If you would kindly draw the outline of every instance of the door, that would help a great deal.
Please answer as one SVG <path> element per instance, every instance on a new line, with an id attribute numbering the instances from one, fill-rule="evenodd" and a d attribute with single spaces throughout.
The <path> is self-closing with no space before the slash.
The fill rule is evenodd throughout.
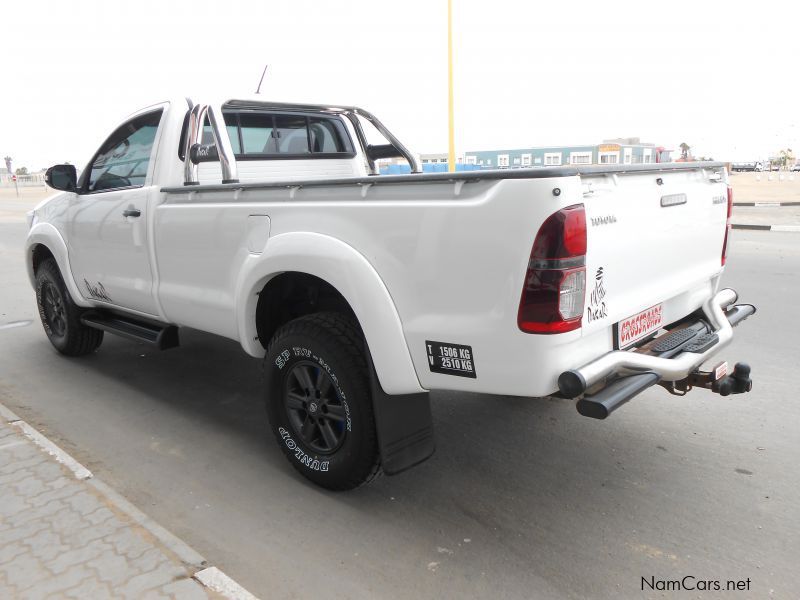
<path id="1" fill-rule="evenodd" d="M 158 314 L 153 291 L 153 282 L 148 241 L 148 211 L 151 197 L 159 195 L 159 187 L 152 185 L 155 141 L 163 109 L 139 115 L 117 128 L 101 147 L 82 176 L 79 192 L 70 203 L 67 239 L 72 273 L 84 297 L 89 300 L 154 315 Z"/>

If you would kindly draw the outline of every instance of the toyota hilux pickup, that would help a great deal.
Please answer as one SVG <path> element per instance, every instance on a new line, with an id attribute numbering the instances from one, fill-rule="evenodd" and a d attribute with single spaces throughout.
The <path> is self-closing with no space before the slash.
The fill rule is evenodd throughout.
<path id="1" fill-rule="evenodd" d="M 726 168 L 720 163 L 569 166 L 422 174 L 418 160 L 374 115 L 358 107 L 269 102 L 258 96 L 203 103 L 183 98 L 152 105 L 131 115 L 108 136 L 78 178 L 74 165 L 56 165 L 47 171 L 47 183 L 58 192 L 29 212 L 26 264 L 46 336 L 58 351 L 71 357 L 95 352 L 107 331 L 165 350 L 177 346 L 182 326 L 237 340 L 246 354 L 263 360 L 266 407 L 273 434 L 291 464 L 308 479 L 329 489 L 352 489 L 381 473 L 396 474 L 427 459 L 434 450 L 429 390 L 451 390 L 530 397 L 556 396 L 575 401 L 580 415 L 601 419 L 654 384 L 680 396 L 696 386 L 723 395 L 750 391 L 752 384 L 748 365 L 707 362 L 731 341 L 733 327 L 756 311 L 752 305 L 738 303 L 735 291 L 719 287 L 728 245 L 732 199 Z M 380 175 L 379 160 L 397 156 L 410 163 L 410 175 Z"/>

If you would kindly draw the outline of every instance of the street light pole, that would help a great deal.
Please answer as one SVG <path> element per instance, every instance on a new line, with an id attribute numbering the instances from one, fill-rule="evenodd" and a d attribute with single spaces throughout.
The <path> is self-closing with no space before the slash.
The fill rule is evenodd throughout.
<path id="1" fill-rule="evenodd" d="M 455 155 L 454 132 L 454 117 L 453 102 L 454 98 L 453 85 L 453 59 L 452 36 L 452 0 L 448 0 L 448 123 L 449 130 L 448 133 L 449 137 L 448 154 L 448 172 L 455 172 Z"/>

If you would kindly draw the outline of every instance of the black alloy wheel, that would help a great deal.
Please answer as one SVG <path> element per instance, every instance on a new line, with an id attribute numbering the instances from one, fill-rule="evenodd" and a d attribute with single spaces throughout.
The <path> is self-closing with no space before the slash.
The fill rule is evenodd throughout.
<path id="1" fill-rule="evenodd" d="M 64 304 L 64 300 L 58 288 L 53 283 L 48 281 L 42 285 L 42 301 L 44 312 L 44 316 L 48 325 L 56 336 L 64 336 L 67 328 L 67 318 Z"/>
<path id="2" fill-rule="evenodd" d="M 345 409 L 329 375 L 320 366 L 308 361 L 299 361 L 286 374 L 284 381 L 284 403 L 289 421 L 296 434 L 314 451 L 326 455 L 336 452 L 344 442 L 347 433 Z"/>
<path id="3" fill-rule="evenodd" d="M 275 332 L 268 346 L 264 362 L 265 386 L 265 402 L 271 429 L 282 452 L 297 471 L 314 483 L 330 490 L 348 490 L 369 482 L 381 473 L 381 461 L 374 418 L 369 369 L 364 338 L 358 323 L 351 316 L 333 312 L 321 312 L 300 317 L 284 324 Z"/>
<path id="4" fill-rule="evenodd" d="M 94 352 L 102 343 L 104 331 L 84 325 L 81 321 L 81 317 L 87 310 L 76 305 L 67 289 L 66 285 L 54 258 L 48 257 L 39 264 L 35 271 L 36 282 L 35 283 L 37 307 L 44 330 L 48 338 L 57 351 L 68 356 L 81 356 Z"/>

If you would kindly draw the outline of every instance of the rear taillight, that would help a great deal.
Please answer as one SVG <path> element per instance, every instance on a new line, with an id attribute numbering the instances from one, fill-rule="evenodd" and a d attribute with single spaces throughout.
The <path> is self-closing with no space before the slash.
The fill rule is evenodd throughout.
<path id="1" fill-rule="evenodd" d="M 726 226 L 721 257 L 721 264 L 723 267 L 726 263 L 729 235 L 731 228 L 731 220 L 733 205 L 733 197 L 732 186 L 727 186 L 727 213 Z"/>
<path id="2" fill-rule="evenodd" d="M 542 224 L 533 244 L 522 292 L 518 314 L 518 326 L 523 332 L 549 334 L 571 331 L 580 327 L 584 307 L 585 289 L 586 222 L 584 206 L 579 204 L 564 208 L 553 214 Z"/>

